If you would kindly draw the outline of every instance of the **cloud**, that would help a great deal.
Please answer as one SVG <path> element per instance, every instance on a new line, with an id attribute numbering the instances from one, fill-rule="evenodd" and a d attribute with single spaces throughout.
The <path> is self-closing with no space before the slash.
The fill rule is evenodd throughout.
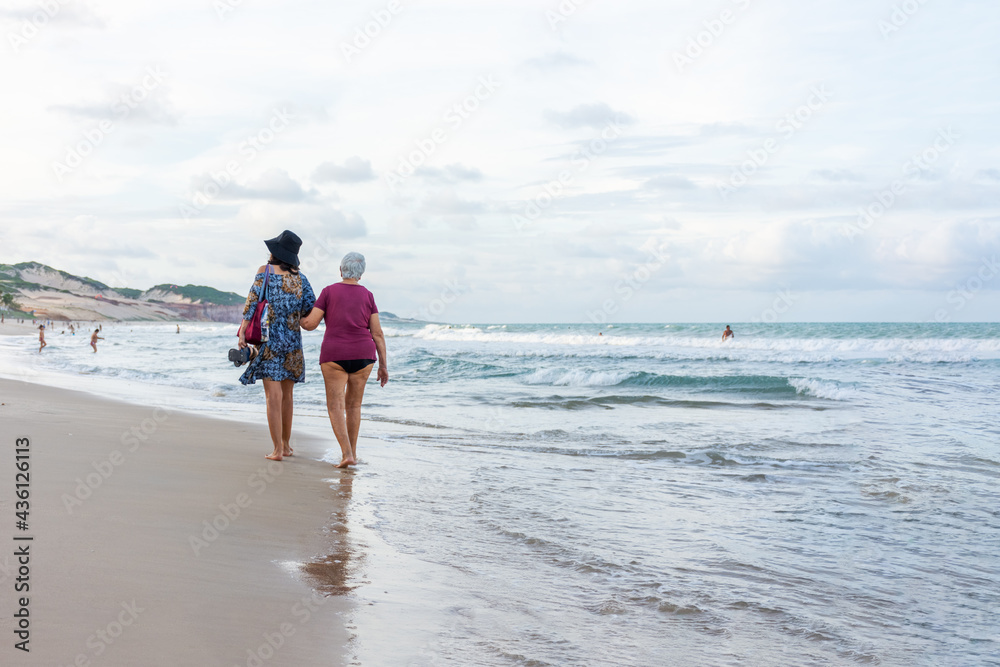
<path id="1" fill-rule="evenodd" d="M 660 175 L 647 180 L 643 186 L 646 189 L 659 190 L 696 189 L 697 185 L 689 179 L 685 177 L 677 175 Z"/>
<path id="2" fill-rule="evenodd" d="M 353 156 L 346 159 L 343 165 L 338 165 L 333 162 L 324 162 L 316 168 L 312 176 L 313 181 L 319 183 L 331 182 L 346 183 L 355 183 L 371 181 L 376 178 L 370 162 L 357 156 Z"/>
<path id="3" fill-rule="evenodd" d="M 811 171 L 809 175 L 817 180 L 840 183 L 859 183 L 867 181 L 864 177 L 849 170 L 843 169 L 821 169 Z"/>
<path id="4" fill-rule="evenodd" d="M 111 120 L 117 123 L 138 123 L 171 126 L 177 126 L 179 115 L 170 101 L 161 96 L 156 98 L 151 97 L 140 103 L 127 104 L 120 95 L 111 104 L 80 104 L 56 105 L 50 106 L 49 110 L 80 118 L 95 120 Z"/>
<path id="5" fill-rule="evenodd" d="M 433 215 L 466 215 L 485 212 L 486 206 L 481 202 L 460 199 L 453 190 L 444 190 L 439 192 L 432 193 L 423 200 L 420 208 L 421 212 Z"/>
<path id="6" fill-rule="evenodd" d="M 233 183 L 220 190 L 218 199 L 255 199 L 285 202 L 298 202 L 314 198 L 318 193 L 314 190 L 306 190 L 285 171 L 277 168 L 265 171 L 256 179 L 244 185 Z M 193 189 L 197 192 L 204 192 L 209 189 L 214 182 L 210 174 L 206 174 L 192 179 Z"/>
<path id="7" fill-rule="evenodd" d="M 544 113 L 546 120 L 564 129 L 572 129 L 581 127 L 602 128 L 610 122 L 614 122 L 620 125 L 629 125 L 634 123 L 635 119 L 626 113 L 614 110 L 605 103 L 599 102 L 597 103 L 579 105 L 566 112 L 547 110 Z"/>
<path id="8" fill-rule="evenodd" d="M 991 169 L 983 169 L 976 172 L 973 177 L 973 182 L 983 184 L 992 184 L 1000 182 L 1000 169 L 989 168 Z"/>
<path id="9" fill-rule="evenodd" d="M 718 122 L 716 123 L 704 124 L 699 126 L 699 135 L 706 137 L 713 137 L 739 135 L 753 134 L 754 130 L 744 124 L 737 122 L 730 122 L 728 123 Z"/>
<path id="10" fill-rule="evenodd" d="M 51 3 L 59 8 L 53 15 L 38 5 L 33 3 L 17 9 L 0 9 L 0 16 L 17 21 L 25 21 L 34 22 L 39 14 L 47 18 L 46 24 L 84 27 L 98 29 L 106 28 L 106 22 L 91 9 L 79 3 L 68 3 L 62 0 Z"/>
<path id="11" fill-rule="evenodd" d="M 354 213 L 347 213 L 337 210 L 333 210 L 320 215 L 319 220 L 323 233 L 342 238 L 358 238 L 366 236 L 368 232 L 366 222 L 361 215 Z"/>
<path id="12" fill-rule="evenodd" d="M 526 60 L 524 64 L 529 67 L 541 70 L 547 70 L 574 67 L 588 67 L 594 65 L 591 61 L 583 59 L 565 52 L 559 51 L 546 54 L 542 56 Z"/>
<path id="13" fill-rule="evenodd" d="M 481 171 L 474 167 L 467 167 L 458 163 L 454 163 L 441 168 L 423 166 L 418 168 L 414 171 L 414 175 L 420 177 L 425 181 L 430 183 L 445 184 L 453 184 L 462 181 L 468 181 L 477 182 L 483 180 L 483 175 Z"/>

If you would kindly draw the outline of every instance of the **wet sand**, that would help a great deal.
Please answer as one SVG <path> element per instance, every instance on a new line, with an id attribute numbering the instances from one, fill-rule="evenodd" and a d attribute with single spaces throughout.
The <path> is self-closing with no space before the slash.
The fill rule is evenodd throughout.
<path id="1" fill-rule="evenodd" d="M 320 443 L 301 439 L 294 444 L 300 456 L 269 464 L 263 455 L 271 450 L 266 428 L 104 400 L 86 394 L 9 380 L 0 380 L 0 541 L 0 585 L 4 590 L 0 629 L 0 664 L 35 665 L 333 665 L 344 664 L 349 635 L 341 613 L 348 609 L 343 578 L 353 556 L 337 545 L 353 476 L 316 460 L 325 449 Z M 30 654 L 15 649 L 15 547 L 25 545 L 30 549 L 30 592 L 18 593 L 29 598 Z M 15 439 L 30 437 L 30 507 L 26 532 L 15 529 Z M 14 542 L 14 537 L 33 536 L 33 542 Z"/>
<path id="2" fill-rule="evenodd" d="M 19 323 L 15 320 L 7 320 L 0 325 L 0 335 L 28 335 L 35 334 L 37 337 L 38 324 L 27 322 Z"/>

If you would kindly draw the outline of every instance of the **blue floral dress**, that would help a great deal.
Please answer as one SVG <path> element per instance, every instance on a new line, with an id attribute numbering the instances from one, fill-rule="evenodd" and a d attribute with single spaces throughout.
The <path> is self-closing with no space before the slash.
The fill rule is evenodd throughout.
<path id="1" fill-rule="evenodd" d="M 267 289 L 269 337 L 259 350 L 257 355 L 240 378 L 240 382 L 245 385 L 253 384 L 259 379 L 279 381 L 291 379 L 299 383 L 305 381 L 305 370 L 300 325 L 300 318 L 309 313 L 315 302 L 315 296 L 310 284 L 304 275 L 298 274 L 276 275 L 271 272 Z M 248 321 L 252 319 L 262 292 L 264 276 L 263 272 L 257 274 L 247 299 L 242 318 Z"/>

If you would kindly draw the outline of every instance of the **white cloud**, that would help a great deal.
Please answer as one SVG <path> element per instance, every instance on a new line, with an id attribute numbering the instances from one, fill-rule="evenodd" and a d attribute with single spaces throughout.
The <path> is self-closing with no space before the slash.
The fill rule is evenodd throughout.
<path id="1" fill-rule="evenodd" d="M 623 125 L 632 125 L 636 120 L 624 112 L 613 110 L 608 104 L 601 102 L 589 104 L 581 104 L 565 112 L 546 110 L 544 116 L 551 123 L 564 129 L 570 129 L 585 127 L 600 129 L 612 122 Z"/>
<path id="2" fill-rule="evenodd" d="M 343 165 L 339 165 L 333 162 L 325 162 L 318 166 L 313 173 L 312 180 L 318 183 L 332 182 L 345 183 L 356 183 L 370 181 L 376 178 L 370 162 L 357 156 L 353 156 L 346 159 Z"/>
<path id="3" fill-rule="evenodd" d="M 464 181 L 477 182 L 483 180 L 483 174 L 479 169 L 456 163 L 447 165 L 442 168 L 426 166 L 419 167 L 415 170 L 414 175 L 429 183 L 438 184 L 452 184 Z"/>

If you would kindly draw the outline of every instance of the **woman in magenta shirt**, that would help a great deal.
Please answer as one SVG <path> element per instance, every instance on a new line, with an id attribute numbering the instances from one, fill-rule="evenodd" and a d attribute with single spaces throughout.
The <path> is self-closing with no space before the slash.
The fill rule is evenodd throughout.
<path id="1" fill-rule="evenodd" d="M 386 347 L 373 294 L 358 282 L 366 267 L 364 255 L 352 252 L 344 256 L 340 266 L 342 281 L 323 288 L 309 315 L 301 319 L 301 328 L 311 331 L 317 328 L 321 320 L 325 320 L 325 333 L 321 348 L 320 361 L 326 389 L 328 412 L 334 433 L 342 450 L 342 461 L 336 466 L 343 468 L 357 463 L 357 442 L 360 426 L 360 413 L 365 387 L 377 355 L 378 365 L 377 377 L 383 387 L 388 381 Z"/>

